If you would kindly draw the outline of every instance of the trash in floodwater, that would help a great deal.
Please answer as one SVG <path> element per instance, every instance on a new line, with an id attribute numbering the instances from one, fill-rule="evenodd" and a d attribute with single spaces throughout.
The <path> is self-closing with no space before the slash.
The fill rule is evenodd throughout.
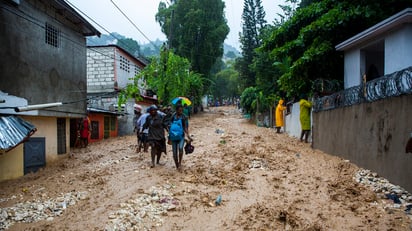
<path id="1" fill-rule="evenodd" d="M 222 200 L 222 196 L 220 195 L 218 195 L 217 199 L 215 201 L 215 205 L 220 205 Z"/>
<path id="2" fill-rule="evenodd" d="M 395 204 L 396 203 L 397 204 L 401 204 L 401 201 L 400 201 L 398 196 L 394 194 L 386 194 L 385 196 L 389 199 L 393 200 Z"/>
<path id="3" fill-rule="evenodd" d="M 217 130 L 216 128 L 215 133 L 219 134 L 223 134 L 224 132 L 224 130 L 218 129 Z"/>

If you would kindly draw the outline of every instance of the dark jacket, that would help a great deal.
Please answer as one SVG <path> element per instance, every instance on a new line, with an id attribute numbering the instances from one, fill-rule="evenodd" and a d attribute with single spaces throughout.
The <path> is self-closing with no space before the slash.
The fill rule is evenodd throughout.
<path id="1" fill-rule="evenodd" d="M 158 114 L 157 113 L 154 117 L 150 115 L 151 116 L 148 116 L 144 125 L 143 124 L 143 129 L 149 128 L 148 139 L 148 141 L 154 140 L 158 140 L 157 141 L 165 139 L 165 134 L 164 130 L 167 129 L 167 124 L 164 119 L 164 117 Z"/>

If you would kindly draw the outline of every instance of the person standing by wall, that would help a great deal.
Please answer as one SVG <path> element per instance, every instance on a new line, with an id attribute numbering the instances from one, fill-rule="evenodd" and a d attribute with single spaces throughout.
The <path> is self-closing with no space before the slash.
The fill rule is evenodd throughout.
<path id="1" fill-rule="evenodd" d="M 281 126 L 282 127 L 284 127 L 284 112 L 286 109 L 287 108 L 283 105 L 284 101 L 283 99 L 280 99 L 276 108 L 275 117 L 275 121 L 276 133 L 280 133 Z"/>
<path id="2" fill-rule="evenodd" d="M 299 102 L 300 108 L 300 120 L 302 132 L 301 130 L 300 142 L 301 140 L 303 143 L 303 138 L 305 138 L 305 142 L 308 143 L 308 139 L 311 128 L 311 122 L 310 113 L 312 105 L 312 103 L 307 100 L 306 101 L 306 96 L 303 96 Z"/>
<path id="3" fill-rule="evenodd" d="M 88 145 L 88 139 L 91 131 L 90 122 L 88 116 L 85 116 L 80 123 L 79 129 L 80 135 L 80 144 L 81 148 L 86 148 Z"/>

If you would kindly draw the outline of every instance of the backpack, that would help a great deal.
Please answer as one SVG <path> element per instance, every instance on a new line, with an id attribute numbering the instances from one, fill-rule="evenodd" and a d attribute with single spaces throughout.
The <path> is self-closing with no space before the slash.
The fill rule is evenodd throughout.
<path id="1" fill-rule="evenodd" d="M 182 118 L 176 119 L 173 115 L 171 125 L 169 131 L 169 139 L 172 141 L 179 141 L 184 138 L 184 131 L 182 122 Z"/>

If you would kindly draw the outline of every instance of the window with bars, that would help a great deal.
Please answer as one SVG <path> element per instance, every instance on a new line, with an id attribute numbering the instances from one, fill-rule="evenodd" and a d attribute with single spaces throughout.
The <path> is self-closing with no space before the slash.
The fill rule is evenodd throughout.
<path id="1" fill-rule="evenodd" d="M 61 33 L 59 29 L 48 23 L 46 23 L 45 28 L 45 43 L 55 47 L 58 48 L 60 47 L 61 37 Z"/>

